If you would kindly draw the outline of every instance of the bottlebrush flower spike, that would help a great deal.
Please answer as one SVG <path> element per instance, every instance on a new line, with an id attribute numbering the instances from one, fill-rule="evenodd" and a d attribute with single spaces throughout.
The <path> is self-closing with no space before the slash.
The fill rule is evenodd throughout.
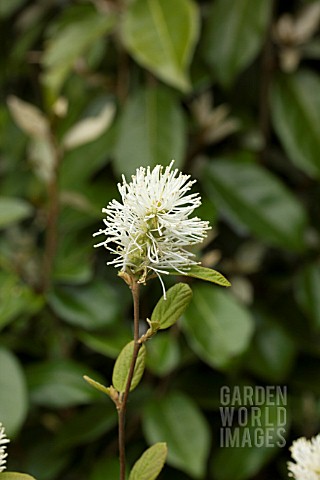
<path id="1" fill-rule="evenodd" d="M 96 232 L 94 236 L 103 234 L 108 238 L 94 246 L 104 246 L 115 255 L 115 259 L 109 262 L 122 271 L 138 277 L 140 283 L 144 283 L 150 275 L 157 274 L 162 282 L 160 274 L 168 274 L 170 270 L 175 270 L 180 273 L 185 274 L 191 266 L 199 263 L 194 260 L 194 254 L 187 250 L 189 246 L 202 242 L 207 235 L 210 223 L 201 220 L 197 217 L 189 218 L 195 209 L 201 205 L 201 200 L 198 193 L 188 193 L 196 180 L 190 180 L 190 175 L 185 175 L 176 169 L 172 171 L 173 161 L 165 168 L 157 164 L 153 169 L 140 167 L 129 183 L 122 176 L 122 184 L 117 184 L 123 203 L 113 200 L 102 210 L 106 215 L 104 221 L 106 228 Z"/>
<path id="2" fill-rule="evenodd" d="M 294 478 L 297 480 L 320 480 L 320 433 L 316 436 L 309 440 L 303 437 L 295 440 L 290 448 L 291 454 L 296 463 L 288 462 L 289 476 Z"/>

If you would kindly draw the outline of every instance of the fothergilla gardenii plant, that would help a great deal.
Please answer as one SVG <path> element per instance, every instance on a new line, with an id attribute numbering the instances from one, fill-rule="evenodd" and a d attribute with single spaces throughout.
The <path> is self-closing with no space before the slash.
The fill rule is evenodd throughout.
<path id="1" fill-rule="evenodd" d="M 125 416 L 129 392 L 137 386 L 143 374 L 146 354 L 145 342 L 160 330 L 168 328 L 176 322 L 188 305 L 192 296 L 190 285 L 180 282 L 166 291 L 162 275 L 183 275 L 198 278 L 225 286 L 231 285 L 219 272 L 200 266 L 194 255 L 188 248 L 204 240 L 210 227 L 208 222 L 191 216 L 196 208 L 202 204 L 199 194 L 190 192 L 195 180 L 173 168 L 173 160 L 167 168 L 157 165 L 153 169 L 140 167 L 129 183 L 123 175 L 123 181 L 118 186 L 122 201 L 112 200 L 103 211 L 106 215 L 104 221 L 105 227 L 93 235 L 106 235 L 105 239 L 96 245 L 105 247 L 115 258 L 106 263 L 120 269 L 119 274 L 131 289 L 134 307 L 134 339 L 123 348 L 115 363 L 112 378 L 112 385 L 107 387 L 86 376 L 84 378 L 93 386 L 108 395 L 115 403 L 118 413 L 119 435 L 120 480 L 126 480 L 125 433 Z M 147 449 L 133 467 L 128 480 L 155 479 L 163 468 L 167 454 L 167 445 L 163 442 L 159 442 Z M 163 290 L 163 296 L 156 305 L 150 319 L 145 319 L 149 327 L 142 335 L 139 330 L 140 312 L 140 286 L 155 277 L 159 277 Z"/>

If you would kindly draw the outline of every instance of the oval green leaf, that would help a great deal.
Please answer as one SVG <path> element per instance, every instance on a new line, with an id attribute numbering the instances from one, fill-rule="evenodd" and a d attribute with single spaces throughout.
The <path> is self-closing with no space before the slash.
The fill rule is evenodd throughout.
<path id="1" fill-rule="evenodd" d="M 32 206 L 24 200 L 18 198 L 10 197 L 0 197 L 0 228 L 4 228 L 13 223 L 18 222 L 27 218 L 32 214 L 33 210 Z"/>
<path id="2" fill-rule="evenodd" d="M 61 427 L 57 432 L 54 439 L 54 449 L 64 452 L 68 449 L 78 445 L 88 445 L 99 438 L 114 427 L 117 423 L 117 415 L 113 404 L 103 402 L 103 403 L 90 406 L 78 412 L 74 412 L 71 418 L 65 421 Z"/>
<path id="3" fill-rule="evenodd" d="M 85 365 L 68 360 L 55 360 L 34 364 L 27 368 L 27 379 L 31 400 L 35 405 L 41 405 L 53 408 L 65 408 L 77 405 L 86 404 L 96 400 L 101 400 L 101 394 L 95 389 L 89 387 L 83 380 L 83 374 L 87 374 L 91 377 L 97 378 L 100 383 L 104 382 L 99 374 L 91 370 Z"/>
<path id="4" fill-rule="evenodd" d="M 119 392 L 123 393 L 125 391 L 129 372 L 134 350 L 134 341 L 132 341 L 123 348 L 118 357 L 115 363 L 113 373 L 112 380 L 114 388 Z M 140 381 L 142 377 L 144 371 L 146 350 L 144 345 L 142 345 L 139 351 L 131 384 L 130 391 L 136 388 Z"/>
<path id="5" fill-rule="evenodd" d="M 186 145 L 186 136 L 184 116 L 175 96 L 167 88 L 148 88 L 133 95 L 125 105 L 120 122 L 117 142 L 114 154 L 115 158 L 114 167 L 119 175 L 124 174 L 130 178 L 135 169 L 141 166 L 150 167 L 160 164 L 165 166 L 169 164 L 171 160 L 175 158 L 175 166 L 179 167 L 182 163 L 184 157 Z"/>
<path id="6" fill-rule="evenodd" d="M 63 145 L 66 150 L 77 148 L 82 145 L 93 141 L 100 137 L 111 125 L 115 114 L 115 105 L 109 101 L 101 110 L 98 115 L 87 117 L 81 120 L 68 130 L 62 141 Z"/>
<path id="7" fill-rule="evenodd" d="M 104 333 L 95 333 L 79 332 L 79 339 L 89 348 L 101 354 L 111 358 L 116 359 L 122 349 L 126 344 L 130 342 L 132 336 L 130 328 L 122 327 L 118 325 L 109 329 Z"/>
<path id="8" fill-rule="evenodd" d="M 94 9 L 83 9 L 83 14 L 82 18 L 76 17 L 75 21 L 64 26 L 54 35 L 50 39 L 47 43 L 47 47 L 43 56 L 43 64 L 45 71 L 43 77 L 44 84 L 54 96 L 57 96 L 62 85 L 78 57 L 85 53 L 88 48 L 99 38 L 112 30 L 115 23 L 115 16 L 111 14 L 103 15 Z"/>
<path id="9" fill-rule="evenodd" d="M 80 242 L 78 235 L 78 226 L 75 227 L 69 226 L 73 234 L 70 233 L 66 236 L 61 237 L 59 243 L 56 253 L 53 272 L 54 283 L 66 285 L 74 284 L 82 284 L 89 283 L 92 277 L 92 247 L 86 242 Z M 86 205 L 86 201 L 82 195 L 75 192 L 64 193 L 66 199 L 71 201 L 79 202 L 83 201 L 83 210 L 81 210 L 82 204 L 80 207 L 78 213 L 83 216 L 83 213 L 89 213 L 89 209 L 93 208 L 90 204 Z M 71 214 L 76 223 L 76 215 L 73 210 Z M 109 286 L 106 283 L 105 288 L 109 290 Z M 88 222 L 90 218 L 88 214 Z M 88 207 L 87 211 L 84 209 Z M 70 225 L 68 217 L 68 224 Z"/>
<path id="10" fill-rule="evenodd" d="M 26 383 L 23 371 L 15 356 L 9 351 L 4 348 L 0 348 L 0 390 L 1 394 L 0 409 L 0 417 L 1 421 L 5 427 L 8 437 L 13 436 L 20 428 L 26 417 L 28 406 L 28 401 Z"/>
<path id="11" fill-rule="evenodd" d="M 158 476 L 162 469 L 165 463 L 167 455 L 167 448 L 166 443 L 157 443 L 145 451 L 139 459 L 134 465 L 130 473 L 129 480 L 155 480 Z"/>
<path id="12" fill-rule="evenodd" d="M 178 366 L 181 358 L 180 348 L 176 336 L 171 334 L 173 332 L 169 330 L 154 336 L 147 346 L 148 353 L 146 359 L 146 366 L 152 373 L 161 377 L 168 375 L 171 372 Z"/>
<path id="13" fill-rule="evenodd" d="M 199 12 L 196 4 L 190 0 L 174 0 L 174 16 L 172 12 L 172 0 L 136 0 L 131 2 L 123 17 L 122 34 L 125 45 L 136 61 L 167 83 L 183 91 L 187 91 L 191 88 L 187 72 L 198 36 L 199 26 Z"/>
<path id="14" fill-rule="evenodd" d="M 159 300 L 153 312 L 151 317 L 151 321 L 159 322 L 160 326 L 160 329 L 164 329 L 168 328 L 174 324 L 180 317 L 183 313 L 189 304 L 191 300 L 192 296 L 192 291 L 190 287 L 185 283 L 178 283 L 169 289 L 166 293 L 166 299 L 163 297 Z"/>
<path id="15" fill-rule="evenodd" d="M 284 382 L 292 369 L 296 350 L 295 344 L 291 337 L 282 326 L 280 319 L 275 318 L 271 318 L 262 312 L 257 312 L 258 321 L 256 331 L 252 342 L 248 352 L 245 357 L 245 361 L 248 370 L 252 372 L 260 378 L 271 383 Z"/>
<path id="16" fill-rule="evenodd" d="M 243 353 L 248 347 L 253 331 L 253 320 L 249 313 L 242 305 L 238 304 L 232 295 L 228 292 L 205 284 L 194 285 L 193 294 L 193 299 L 189 307 L 184 316 L 183 329 L 184 327 L 188 342 L 193 350 L 204 361 L 213 367 L 222 369 L 230 365 L 231 361 Z"/>
<path id="17" fill-rule="evenodd" d="M 231 283 L 219 272 L 210 268 L 204 267 L 200 265 L 195 265 L 185 272 L 187 276 L 199 279 L 220 285 L 221 286 L 227 287 L 231 286 Z M 178 273 L 170 270 L 170 274 L 176 274 Z"/>
<path id="18" fill-rule="evenodd" d="M 207 194 L 216 202 L 222 213 L 236 228 L 245 232 L 250 231 L 267 243 L 293 250 L 301 250 L 305 247 L 304 236 L 307 219 L 302 206 L 298 201 L 278 178 L 260 166 L 252 162 L 252 158 L 249 154 L 245 154 L 237 159 L 223 158 L 216 160 L 206 169 L 203 179 Z"/>
<path id="19" fill-rule="evenodd" d="M 79 286 L 60 286 L 55 288 L 49 295 L 48 299 L 50 305 L 55 312 L 60 317 L 67 322 L 74 325 L 91 330 L 109 325 L 115 322 L 118 316 L 121 304 L 114 288 L 104 282 L 96 281 L 87 285 Z"/>
<path id="20" fill-rule="evenodd" d="M 320 178 L 320 158 L 319 154 L 320 148 L 320 81 L 319 76 L 314 73 L 307 71 L 300 71 L 290 75 L 280 75 L 276 77 L 273 85 L 271 99 L 271 110 L 274 126 L 284 148 L 289 158 L 293 162 L 306 173 L 311 176 Z"/>
<path id="21" fill-rule="evenodd" d="M 65 152 L 64 157 L 64 162 L 62 162 L 60 170 L 60 185 L 62 190 L 78 192 L 84 195 L 89 202 L 98 205 L 101 200 L 94 201 L 94 196 L 97 194 L 96 189 L 93 189 L 93 195 L 87 194 L 87 189 L 92 188 L 90 180 L 94 174 L 107 164 L 110 160 L 110 153 L 114 146 L 116 134 L 116 126 L 114 123 L 105 133 L 92 142 L 82 145 L 75 149 Z M 95 112 L 95 103 L 94 101 L 88 105 L 88 112 Z M 86 158 L 90 158 L 90 162 L 79 162 L 79 157 Z M 105 191 L 112 191 L 112 187 L 109 189 L 104 181 Z M 103 97 L 99 102 L 108 102 Z M 109 182 L 108 183 L 113 186 L 113 183 Z M 109 199 L 106 197 L 105 202 Z M 108 194 L 113 196 L 111 192 Z M 95 215 L 99 212 L 95 211 Z"/>
<path id="22" fill-rule="evenodd" d="M 27 474 L 15 472 L 2 472 L 0 475 L 1 480 L 36 480 L 35 478 Z"/>
<path id="23" fill-rule="evenodd" d="M 238 74 L 251 63 L 258 52 L 264 39 L 267 26 L 269 22 L 272 2 L 268 0 L 218 0 L 213 3 L 205 29 L 205 37 L 202 50 L 207 61 L 214 69 L 215 74 L 222 85 L 230 87 Z"/>
<path id="24" fill-rule="evenodd" d="M 12 95 L 9 96 L 7 101 L 10 112 L 19 128 L 23 131 L 28 135 L 32 137 L 48 138 L 50 130 L 49 123 L 48 119 L 44 115 L 37 107 L 16 97 Z"/>
<path id="25" fill-rule="evenodd" d="M 143 426 L 148 443 L 154 443 L 160 441 L 165 441 L 168 446 L 168 464 L 183 471 L 194 478 L 203 478 L 206 468 L 206 462 L 210 448 L 210 430 L 204 417 L 196 405 L 190 398 L 179 392 L 173 392 L 163 398 L 151 401 L 145 411 L 143 419 Z"/>

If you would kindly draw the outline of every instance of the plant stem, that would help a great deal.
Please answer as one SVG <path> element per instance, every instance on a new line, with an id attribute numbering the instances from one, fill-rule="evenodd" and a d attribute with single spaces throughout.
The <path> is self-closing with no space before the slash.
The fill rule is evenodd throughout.
<path id="1" fill-rule="evenodd" d="M 50 287 L 54 260 L 57 248 L 58 238 L 57 230 L 59 211 L 59 194 L 58 179 L 59 167 L 61 159 L 61 153 L 55 139 L 54 134 L 51 134 L 51 143 L 54 154 L 54 163 L 52 171 L 52 177 L 50 180 L 48 187 L 48 199 L 49 203 L 48 210 L 48 218 L 47 222 L 45 243 L 43 261 L 43 277 L 42 290 L 47 291 Z"/>
<path id="2" fill-rule="evenodd" d="M 134 348 L 127 381 L 125 390 L 121 399 L 120 400 L 118 408 L 119 436 L 119 449 L 120 471 L 120 480 L 125 480 L 125 468 L 126 470 L 125 461 L 125 419 L 127 402 L 134 373 L 136 363 L 141 345 L 139 342 L 139 285 L 136 280 L 133 279 L 131 287 L 134 307 Z"/>
<path id="3" fill-rule="evenodd" d="M 125 413 L 122 408 L 118 408 L 118 433 L 119 451 L 120 473 L 120 480 L 125 480 L 125 471 L 126 467 L 125 463 L 126 459 L 125 454 Z"/>

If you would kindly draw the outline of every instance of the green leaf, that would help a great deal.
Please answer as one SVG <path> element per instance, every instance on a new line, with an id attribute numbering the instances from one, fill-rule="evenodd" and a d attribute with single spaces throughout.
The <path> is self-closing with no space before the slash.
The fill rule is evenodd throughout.
<path id="1" fill-rule="evenodd" d="M 253 321 L 248 311 L 243 306 L 239 304 L 229 292 L 205 284 L 194 285 L 193 294 L 193 299 L 184 317 L 184 321 L 182 325 L 186 333 L 188 342 L 193 350 L 203 361 L 216 368 L 224 368 L 230 365 L 231 361 L 243 353 L 248 348 L 253 331 Z"/>
<path id="2" fill-rule="evenodd" d="M 122 394 L 125 390 L 126 386 L 129 372 L 134 350 L 134 341 L 132 341 L 126 345 L 120 353 L 115 363 L 113 373 L 112 379 L 114 388 Z M 139 351 L 135 367 L 132 381 L 130 391 L 136 388 L 140 381 L 142 377 L 144 371 L 146 350 L 144 345 L 142 345 Z"/>
<path id="3" fill-rule="evenodd" d="M 136 61 L 167 83 L 185 92 L 190 89 L 190 82 L 187 72 L 198 36 L 199 26 L 199 12 L 196 4 L 190 0 L 175 0 L 173 16 L 171 0 L 137 0 L 131 2 L 123 18 L 122 34 L 125 45 Z"/>
<path id="4" fill-rule="evenodd" d="M 0 274 L 0 330 L 19 316 L 20 318 L 27 317 L 39 311 L 44 303 L 43 297 L 34 293 L 26 284 L 22 283 L 16 275 L 11 273 L 2 271 Z M 11 295 L 13 291 L 15 295 Z"/>
<path id="5" fill-rule="evenodd" d="M 86 382 L 96 389 L 103 393 L 104 393 L 110 397 L 110 387 L 106 387 L 106 386 L 98 382 L 86 375 L 83 376 L 83 377 Z"/>
<path id="6" fill-rule="evenodd" d="M 280 75 L 275 78 L 272 90 L 271 101 L 271 110 L 274 126 L 284 148 L 289 158 L 293 162 L 307 174 L 311 176 L 319 178 L 320 172 L 320 159 L 319 155 L 320 145 L 320 80 L 317 74 L 307 71 L 300 71 L 290 75 Z"/>
<path id="7" fill-rule="evenodd" d="M 25 219 L 32 215 L 33 209 L 31 205 L 25 201 L 21 199 L 12 197 L 0 197 L 0 228 L 4 228 L 13 223 L 15 223 Z"/>
<path id="8" fill-rule="evenodd" d="M 1 394 L 0 407 L 0 417 L 1 421 L 5 427 L 8 437 L 14 436 L 16 432 L 20 429 L 26 417 L 28 406 L 28 400 L 25 377 L 19 362 L 11 352 L 1 347 L 0 350 L 0 390 Z"/>
<path id="9" fill-rule="evenodd" d="M 68 464 L 70 464 L 73 452 L 71 451 L 62 451 L 54 448 L 54 439 L 52 433 L 41 431 L 33 428 L 31 433 L 28 428 L 26 432 L 27 436 L 24 441 L 27 446 L 24 453 L 24 467 L 25 471 L 31 472 L 34 477 L 38 480 L 53 480 L 57 478 L 63 478 L 65 472 Z"/>
<path id="10" fill-rule="evenodd" d="M 297 301 L 303 312 L 307 315 L 315 329 L 320 329 L 320 299 L 319 295 L 320 283 L 320 268 L 318 264 L 314 265 L 310 264 L 303 268 L 298 275 L 295 282 L 295 296 Z"/>
<path id="11" fill-rule="evenodd" d="M 257 326 L 256 331 L 246 358 L 247 369 L 264 380 L 271 382 L 284 382 L 291 370 L 292 369 L 296 351 L 294 342 L 282 326 L 280 319 L 270 318 L 262 312 L 258 312 L 257 319 Z"/>
<path id="12" fill-rule="evenodd" d="M 287 413 L 283 413 L 286 406 L 280 401 L 275 400 L 276 405 L 262 405 L 259 409 L 259 427 L 257 424 L 257 412 L 253 412 L 246 425 L 237 427 L 236 432 L 239 436 L 240 441 L 233 446 L 227 443 L 225 432 L 228 428 L 222 429 L 225 434 L 220 433 L 220 445 L 224 447 L 215 451 L 212 457 L 212 473 L 215 479 L 220 480 L 244 480 L 255 477 L 262 467 L 276 455 L 278 449 L 285 446 L 286 427 Z"/>
<path id="13" fill-rule="evenodd" d="M 64 190 L 80 192 L 83 192 L 83 185 L 100 169 L 110 161 L 110 152 L 114 146 L 116 129 L 113 126 L 100 137 L 90 143 L 82 145 L 75 149 L 65 153 L 64 161 L 61 165 L 61 186 Z M 79 162 L 79 158 L 90 158 L 90 162 Z"/>
<path id="14" fill-rule="evenodd" d="M 63 190 L 74 191 L 84 194 L 85 197 L 93 203 L 84 190 L 84 184 L 92 184 L 91 180 L 94 174 L 106 165 L 111 159 L 117 132 L 117 125 L 114 121 L 100 136 L 88 143 L 83 144 L 65 152 L 64 159 L 61 165 L 60 174 L 60 185 Z M 85 94 L 85 84 L 81 84 L 79 91 L 73 90 L 70 100 L 73 104 L 75 111 L 73 121 L 69 121 L 67 127 L 63 129 L 64 136 L 66 131 L 71 128 L 74 122 L 83 123 L 80 119 L 101 116 L 101 112 L 106 111 L 114 103 L 109 94 L 101 94 L 92 98 L 88 99 Z M 90 162 L 86 162 L 79 160 L 82 158 L 90 158 Z M 77 101 L 79 96 L 84 99 L 80 102 Z M 110 190 L 106 185 L 105 192 Z M 111 179 L 108 183 L 112 184 Z M 92 187 L 96 187 L 95 183 Z"/>
<path id="15" fill-rule="evenodd" d="M 62 142 L 65 149 L 68 150 L 76 148 L 82 145 L 93 141 L 100 137 L 111 125 L 115 114 L 115 105 L 109 101 L 100 112 L 98 115 L 87 117 L 81 120 L 72 127 L 65 135 Z"/>
<path id="16" fill-rule="evenodd" d="M 252 163 L 252 157 L 247 153 L 238 158 L 223 158 L 213 161 L 206 170 L 203 179 L 208 196 L 212 197 L 219 207 L 223 215 L 238 229 L 245 232 L 250 231 L 267 243 L 293 250 L 301 250 L 305 247 L 304 240 L 305 227 L 307 222 L 306 214 L 302 206 L 278 178 L 257 164 Z"/>
<path id="17" fill-rule="evenodd" d="M 172 335 L 170 330 L 152 337 L 152 341 L 148 342 L 147 349 L 146 366 L 152 373 L 161 377 L 167 375 L 171 372 L 178 366 L 181 356 L 178 342 L 176 336 Z"/>
<path id="18" fill-rule="evenodd" d="M 36 480 L 35 478 L 27 474 L 20 473 L 16 472 L 2 472 L 0 475 L 1 480 Z"/>
<path id="19" fill-rule="evenodd" d="M 101 401 L 101 394 L 96 390 L 89 387 L 83 380 L 83 374 L 88 374 L 89 377 L 98 378 L 99 382 L 104 383 L 99 374 L 93 371 L 85 365 L 68 360 L 55 360 L 35 364 L 28 367 L 26 371 L 27 375 L 27 379 L 31 400 L 34 404 L 45 406 L 52 408 L 64 408 L 89 403 L 96 400 Z"/>
<path id="20" fill-rule="evenodd" d="M 8 105 L 10 112 L 19 128 L 28 135 L 32 137 L 39 138 L 48 138 L 50 134 L 50 128 L 48 119 L 45 116 L 39 109 L 30 103 L 24 101 L 14 95 L 10 95 L 8 99 Z"/>
<path id="21" fill-rule="evenodd" d="M 221 286 L 228 287 L 232 285 L 221 273 L 210 268 L 203 267 L 200 265 L 196 265 L 189 267 L 191 268 L 184 273 L 189 277 L 197 278 L 206 281 L 217 284 Z M 169 272 L 176 275 L 180 273 L 173 270 Z"/>
<path id="22" fill-rule="evenodd" d="M 268 0 L 217 0 L 212 5 L 210 14 L 206 25 L 204 42 L 202 48 L 205 58 L 214 69 L 215 74 L 220 82 L 226 87 L 230 87 L 238 74 L 252 62 L 257 54 L 264 40 L 266 30 L 270 20 L 271 8 L 271 2 Z"/>
<path id="23" fill-rule="evenodd" d="M 52 180 L 55 174 L 55 161 L 56 163 L 55 153 L 52 142 L 48 132 L 47 136 L 41 137 L 36 136 L 31 139 L 29 146 L 29 155 L 30 163 L 34 172 L 41 181 L 41 182 L 45 184 L 49 184 Z"/>
<path id="24" fill-rule="evenodd" d="M 106 458 L 104 456 L 94 464 L 92 472 L 90 476 L 89 475 L 89 480 L 98 480 L 115 479 L 119 478 L 120 474 L 119 462 L 118 458 Z"/>
<path id="25" fill-rule="evenodd" d="M 178 320 L 185 310 L 189 304 L 191 300 L 192 296 L 192 291 L 190 287 L 185 283 L 178 283 L 169 289 L 166 293 L 166 299 L 163 297 L 161 297 L 153 311 L 150 321 L 159 322 L 160 326 L 159 329 L 165 329 L 171 326 Z"/>
<path id="26" fill-rule="evenodd" d="M 114 151 L 115 159 L 114 166 L 119 175 L 125 173 L 130 179 L 136 168 L 142 166 L 148 166 L 153 167 L 158 164 L 167 166 L 173 158 L 177 168 L 181 165 L 184 157 L 186 145 L 185 133 L 185 124 L 182 110 L 178 103 L 176 98 L 168 89 L 158 87 L 154 88 L 147 88 L 131 96 L 125 106 L 120 122 L 118 133 L 118 141 Z"/>
<path id="27" fill-rule="evenodd" d="M 19 128 L 28 135 L 32 137 L 39 138 L 48 138 L 50 134 L 50 128 L 48 119 L 44 115 L 37 107 L 16 97 L 12 95 L 8 97 L 8 101 L 7 101 L 10 112 Z"/>
<path id="28" fill-rule="evenodd" d="M 48 299 L 50 305 L 55 312 L 68 323 L 88 329 L 93 329 L 103 327 L 112 324 L 118 317 L 121 306 L 118 296 L 114 288 L 105 282 L 97 281 L 83 286 L 65 286 L 57 287 L 49 295 Z"/>
<path id="29" fill-rule="evenodd" d="M 166 443 L 160 443 L 160 442 L 148 448 L 134 465 L 130 473 L 129 480 L 155 480 L 158 476 L 162 469 L 165 463 L 167 455 L 167 448 Z"/>
<path id="30" fill-rule="evenodd" d="M 73 23 L 66 25 L 48 41 L 47 47 L 43 56 L 43 64 L 45 71 L 43 78 L 44 84 L 56 98 L 65 80 L 77 59 L 86 52 L 91 45 L 100 37 L 110 32 L 114 26 L 115 22 L 115 16 L 110 13 L 108 15 L 104 15 L 93 9 L 87 10 L 81 19 L 77 18 Z"/>
<path id="31" fill-rule="evenodd" d="M 79 232 L 75 231 L 73 234 L 69 234 L 63 238 L 60 239 L 55 258 L 53 276 L 54 280 L 58 283 L 69 284 L 79 284 L 89 282 L 92 276 L 92 247 L 86 242 L 79 242 Z M 81 201 L 85 202 L 83 210 L 87 213 L 85 210 L 87 200 L 73 192 L 64 192 L 60 194 L 64 201 L 68 199 L 72 202 L 73 199 L 81 205 Z M 87 208 L 90 209 L 90 203 Z"/>
<path id="32" fill-rule="evenodd" d="M 166 395 L 164 398 L 153 400 L 147 405 L 143 419 L 143 426 L 148 443 L 154 443 L 160 441 L 165 441 L 168 446 L 168 464 L 183 471 L 194 478 L 203 478 L 206 468 L 206 462 L 210 448 L 210 431 L 205 419 L 201 412 L 191 399 L 181 393 L 176 392 Z"/>
<path id="33" fill-rule="evenodd" d="M 55 436 L 54 443 L 54 449 L 64 451 L 75 446 L 89 444 L 96 440 L 109 431 L 117 424 L 117 417 L 114 405 L 104 402 L 101 404 L 96 404 L 78 412 L 73 415 L 70 420 L 67 420 L 58 431 Z"/>
<path id="34" fill-rule="evenodd" d="M 118 355 L 122 349 L 126 344 L 130 342 L 132 336 L 131 332 L 129 328 L 124 328 L 117 324 L 114 328 L 110 330 L 108 329 L 106 333 L 92 333 L 82 332 L 79 334 L 79 338 L 85 345 L 91 349 L 108 357 L 116 359 Z"/>

